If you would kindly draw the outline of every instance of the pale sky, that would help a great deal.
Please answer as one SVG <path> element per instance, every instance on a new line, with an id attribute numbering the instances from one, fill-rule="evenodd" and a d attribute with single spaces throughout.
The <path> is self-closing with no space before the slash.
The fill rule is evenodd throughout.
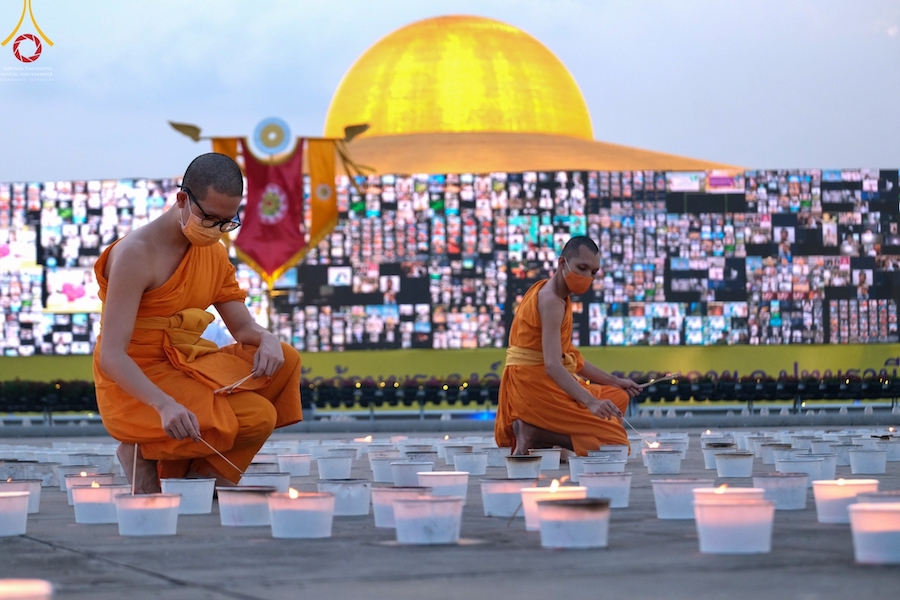
<path id="1" fill-rule="evenodd" d="M 198 124 L 210 135 L 250 135 L 261 118 L 281 116 L 297 135 L 321 135 L 331 95 L 354 60 L 380 38 L 413 21 L 444 14 L 473 14 L 505 21 L 533 35 L 555 53 L 571 71 L 585 96 L 599 140 L 755 168 L 900 167 L 900 0 L 456 0 L 32 0 L 40 29 L 54 42 L 34 65 L 52 68 L 53 81 L 27 82 L 4 80 L 4 68 L 22 65 L 12 56 L 12 43 L 0 49 L 0 181 L 18 181 L 177 176 L 194 156 L 208 150 L 208 143 L 195 143 L 169 129 L 168 120 Z M 0 0 L 0 41 L 11 32 L 22 9 L 22 0 Z M 27 16 L 21 32 L 33 31 Z"/>

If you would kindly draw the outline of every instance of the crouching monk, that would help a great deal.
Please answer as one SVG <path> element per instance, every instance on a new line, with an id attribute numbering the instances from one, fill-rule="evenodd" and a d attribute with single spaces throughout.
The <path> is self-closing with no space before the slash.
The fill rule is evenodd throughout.
<path id="1" fill-rule="evenodd" d="M 157 219 L 118 240 L 101 255 L 95 266 L 103 308 L 101 332 L 94 354 L 93 365 L 98 404 L 103 423 L 110 434 L 121 443 L 117 454 L 131 483 L 141 493 L 159 492 L 159 478 L 214 477 L 222 484 L 238 481 L 242 472 L 275 428 L 302 420 L 299 389 L 300 355 L 254 321 L 244 303 L 245 293 L 239 287 L 220 236 L 240 225 L 237 214 L 243 191 L 242 172 L 230 157 L 210 152 L 195 159 L 187 169 L 175 205 Z M 214 317 L 205 310 L 214 304 L 237 343 L 221 348 L 200 336 Z M 217 391 L 247 377 L 245 381 L 232 390 Z M 203 440 L 228 459 L 220 458 Z"/>
<path id="2" fill-rule="evenodd" d="M 583 456 L 603 445 L 628 444 L 627 436 L 620 419 L 631 397 L 640 394 L 640 388 L 633 381 L 612 376 L 586 361 L 572 343 L 572 312 L 570 294 L 584 294 L 589 290 L 600 265 L 599 249 L 589 237 L 577 236 L 570 239 L 563 250 L 555 273 L 551 278 L 537 282 L 528 290 L 516 311 L 511 328 L 506 360 L 499 391 L 499 404 L 494 435 L 499 446 L 513 448 L 513 454 L 526 454 L 529 448 L 563 447 Z"/>

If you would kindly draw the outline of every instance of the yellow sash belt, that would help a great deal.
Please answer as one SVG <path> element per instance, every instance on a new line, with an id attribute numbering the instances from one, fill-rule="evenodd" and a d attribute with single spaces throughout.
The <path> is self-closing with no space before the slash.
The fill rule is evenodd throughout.
<path id="1" fill-rule="evenodd" d="M 184 358 L 184 362 L 190 363 L 200 356 L 219 351 L 218 345 L 201 337 L 207 326 L 214 321 L 214 316 L 205 310 L 194 308 L 188 308 L 169 317 L 148 317 L 136 319 L 135 329 L 156 330 L 164 330 L 172 348 L 176 349 Z"/>
<path id="2" fill-rule="evenodd" d="M 544 365 L 543 352 L 523 347 L 512 346 L 507 349 L 505 366 L 540 366 Z M 576 355 L 573 353 L 562 354 L 562 362 L 567 371 L 576 376 L 577 362 Z"/>

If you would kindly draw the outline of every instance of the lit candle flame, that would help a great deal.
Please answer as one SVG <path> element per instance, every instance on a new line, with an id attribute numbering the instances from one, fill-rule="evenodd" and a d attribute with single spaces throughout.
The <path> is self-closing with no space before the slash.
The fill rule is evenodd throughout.
<path id="1" fill-rule="evenodd" d="M 728 488 L 728 484 L 722 484 L 722 485 L 715 489 L 714 493 L 717 494 L 724 494 L 727 488 Z"/>
<path id="2" fill-rule="evenodd" d="M 706 435 L 710 435 L 711 434 L 711 430 L 707 429 L 705 433 Z"/>
<path id="3" fill-rule="evenodd" d="M 842 486 L 845 484 L 844 480 L 845 479 L 841 478 L 837 480 L 837 485 Z"/>
<path id="4" fill-rule="evenodd" d="M 87 475 L 86 471 L 82 471 L 80 474 L 81 477 L 86 477 Z"/>
<path id="5" fill-rule="evenodd" d="M 650 448 L 654 449 L 659 447 L 661 443 L 657 442 L 652 442 L 648 444 L 649 448 Z"/>
<path id="6" fill-rule="evenodd" d="M 7 480 L 7 482 L 12 482 L 13 480 L 12 476 L 11 478 L 10 476 Z"/>
<path id="7" fill-rule="evenodd" d="M 299 496 L 299 492 L 295 489 L 291 487 L 290 489 L 289 487 L 289 497 L 292 499 L 297 499 Z"/>
<path id="8" fill-rule="evenodd" d="M 559 487 L 559 482 L 557 479 L 553 479 L 550 486 L 549 485 L 549 490 L 551 493 L 555 493 Z"/>
<path id="9" fill-rule="evenodd" d="M 450 438 L 450 436 L 449 435 L 445 435 L 444 438 L 444 440 L 449 440 Z"/>
<path id="10" fill-rule="evenodd" d="M 91 487 L 94 488 L 98 488 L 101 486 L 95 481 L 94 480 L 91 484 Z"/>
<path id="11" fill-rule="evenodd" d="M 366 442 L 372 442 L 373 438 L 373 436 L 371 435 L 369 435 L 364 438 L 365 443 Z"/>

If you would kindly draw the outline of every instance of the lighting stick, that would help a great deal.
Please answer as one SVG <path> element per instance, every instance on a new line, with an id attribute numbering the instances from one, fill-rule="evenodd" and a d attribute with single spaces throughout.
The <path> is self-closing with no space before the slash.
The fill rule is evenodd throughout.
<path id="1" fill-rule="evenodd" d="M 228 464 L 236 470 L 242 475 L 244 474 L 244 471 L 239 468 L 221 453 L 217 450 L 205 440 L 202 437 L 198 440 L 211 449 L 213 452 L 221 458 Z"/>
<path id="2" fill-rule="evenodd" d="M 214 391 L 214 394 L 224 393 L 228 394 L 232 393 L 234 389 L 252 377 L 253 373 L 237 381 L 232 384 L 225 386 Z"/>
<path id="3" fill-rule="evenodd" d="M 666 379 L 670 377 L 676 377 L 682 375 L 679 371 L 678 373 L 667 373 L 664 375 L 645 383 L 639 384 L 638 388 L 643 389 L 662 380 Z"/>
<path id="4" fill-rule="evenodd" d="M 620 419 L 633 430 L 649 447 L 654 448 L 659 446 L 657 442 L 652 443 L 647 441 L 647 438 L 643 436 L 640 432 L 638 432 L 634 426 L 630 424 L 627 419 L 626 420 L 623 415 Z M 654 444 L 657 444 L 655 447 Z"/>
<path id="5" fill-rule="evenodd" d="M 135 495 L 136 483 L 136 469 L 138 448 L 138 444 L 135 442 L 134 449 L 133 465 L 132 478 L 132 495 Z"/>

